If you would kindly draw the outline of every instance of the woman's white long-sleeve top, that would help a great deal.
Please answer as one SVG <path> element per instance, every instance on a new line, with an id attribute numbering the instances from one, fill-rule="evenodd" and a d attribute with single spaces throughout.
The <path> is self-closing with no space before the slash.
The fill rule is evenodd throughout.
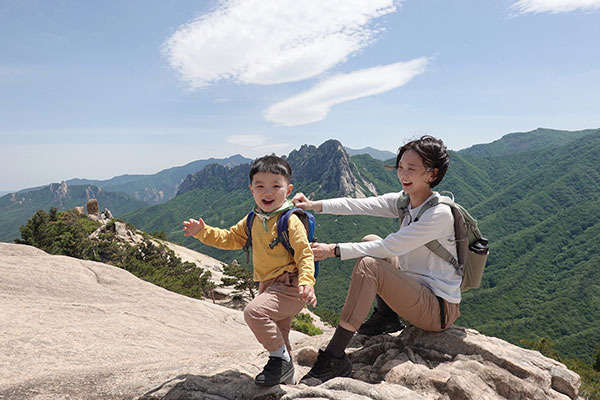
<path id="1" fill-rule="evenodd" d="M 436 239 L 455 257 L 457 256 L 454 238 L 454 220 L 450 207 L 442 203 L 426 211 L 418 221 L 414 221 L 422 205 L 415 208 L 409 208 L 409 212 L 401 223 L 400 229 L 381 240 L 375 241 L 351 243 L 339 243 L 342 260 L 368 256 L 379 258 L 386 258 L 395 256 L 399 258 L 401 269 L 432 290 L 434 294 L 452 303 L 459 303 L 461 299 L 460 285 L 462 280 L 452 265 L 435 254 L 424 245 L 430 241 Z M 389 193 L 381 196 L 357 199 L 351 198 L 341 198 L 322 200 L 322 213 L 342 215 L 366 215 L 383 217 L 398 218 L 399 214 L 397 203 L 401 193 Z M 436 191 L 426 201 L 439 195 Z"/>

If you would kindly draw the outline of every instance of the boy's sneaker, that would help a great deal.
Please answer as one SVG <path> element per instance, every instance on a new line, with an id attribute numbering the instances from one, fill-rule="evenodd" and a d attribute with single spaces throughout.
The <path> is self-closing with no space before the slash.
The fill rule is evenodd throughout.
<path id="1" fill-rule="evenodd" d="M 351 375 L 352 369 L 352 363 L 346 354 L 341 358 L 337 358 L 319 349 L 319 353 L 315 363 L 311 369 L 299 382 L 311 386 L 316 386 L 335 377 L 347 377 Z"/>
<path id="2" fill-rule="evenodd" d="M 385 315 L 379 312 L 377 308 L 375 307 L 373 312 L 369 319 L 362 324 L 356 333 L 368 336 L 373 336 L 385 333 L 392 333 L 404 329 L 405 325 L 400 319 L 398 315 L 394 313 L 393 314 Z"/>
<path id="3" fill-rule="evenodd" d="M 286 361 L 279 357 L 270 356 L 269 359 L 262 372 L 255 377 L 255 384 L 261 386 L 271 386 L 284 383 L 290 384 L 294 384 L 294 367 L 292 361 Z"/>

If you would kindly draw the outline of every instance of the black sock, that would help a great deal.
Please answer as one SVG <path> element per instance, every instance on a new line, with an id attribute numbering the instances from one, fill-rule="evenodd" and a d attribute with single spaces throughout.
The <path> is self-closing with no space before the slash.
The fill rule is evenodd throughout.
<path id="1" fill-rule="evenodd" d="M 381 314 L 385 316 L 389 316 L 389 317 L 397 315 L 395 311 L 389 307 L 389 305 L 378 295 L 376 295 L 376 303 L 377 311 Z"/>
<path id="2" fill-rule="evenodd" d="M 354 332 L 345 329 L 338 325 L 332 338 L 324 351 L 331 355 L 337 358 L 342 358 L 344 355 L 345 349 L 354 335 Z"/>

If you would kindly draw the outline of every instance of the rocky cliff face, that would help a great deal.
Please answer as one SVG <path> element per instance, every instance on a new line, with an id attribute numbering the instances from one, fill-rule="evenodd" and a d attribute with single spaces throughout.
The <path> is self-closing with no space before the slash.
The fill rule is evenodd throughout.
<path id="1" fill-rule="evenodd" d="M 348 154 L 340 142 L 336 140 L 328 140 L 318 147 L 310 145 L 304 145 L 298 150 L 294 150 L 287 156 L 287 160 L 292 168 L 293 172 L 293 182 L 296 186 L 316 184 L 313 193 L 325 193 L 356 197 L 364 197 L 370 194 L 377 194 L 374 185 L 361 175 L 358 169 L 352 162 Z M 244 164 L 233 168 L 212 164 L 198 172 L 187 176 L 181 184 L 177 194 L 179 195 L 197 188 L 222 187 L 229 191 L 248 187 L 248 178 L 249 164 Z"/>
<path id="2" fill-rule="evenodd" d="M 175 294 L 140 280 L 123 270 L 104 264 L 48 254 L 29 246 L 0 243 L 0 349 L 0 399 L 165 399 L 260 400 L 325 398 L 330 399 L 578 399 L 579 377 L 564 366 L 533 351 L 525 350 L 498 339 L 484 336 L 472 330 L 454 327 L 443 333 L 429 333 L 410 327 L 397 336 L 383 335 L 371 338 L 356 336 L 348 350 L 354 366 L 352 378 L 338 378 L 312 389 L 302 385 L 277 386 L 265 389 L 254 386 L 253 377 L 261 370 L 267 356 L 244 323 L 241 312 Z M 309 337 L 294 331 L 292 335 L 297 380 L 307 372 L 316 355 L 316 351 L 328 341 L 332 332 L 331 328 L 322 335 Z"/>

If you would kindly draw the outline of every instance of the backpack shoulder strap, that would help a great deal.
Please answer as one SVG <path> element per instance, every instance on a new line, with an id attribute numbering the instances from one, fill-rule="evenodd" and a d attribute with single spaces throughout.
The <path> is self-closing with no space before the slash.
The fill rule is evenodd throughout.
<path id="1" fill-rule="evenodd" d="M 402 222 L 405 216 L 409 213 L 410 199 L 409 195 L 404 192 L 400 192 L 400 195 L 397 201 L 398 215 L 400 224 L 402 224 Z"/>
<path id="2" fill-rule="evenodd" d="M 401 223 L 406 215 L 409 214 L 410 198 L 408 194 L 401 192 L 399 199 L 398 197 L 397 205 L 400 223 Z M 414 220 L 414 222 L 418 221 L 423 214 L 425 212 L 429 209 L 436 206 L 440 202 L 438 197 L 434 197 L 421 206 L 421 208 L 418 213 Z"/>
<path id="3" fill-rule="evenodd" d="M 293 213 L 298 217 L 303 224 L 306 230 L 309 242 L 314 241 L 314 231 L 315 227 L 314 218 L 310 213 L 298 208 L 293 208 L 283 213 L 279 218 L 277 224 L 277 232 L 278 238 L 269 245 L 272 249 L 277 243 L 281 243 L 287 250 L 294 254 L 294 251 L 289 241 L 289 219 Z"/>
<path id="4" fill-rule="evenodd" d="M 277 237 L 269 244 L 270 248 L 274 248 L 279 243 L 294 256 L 295 252 L 290 243 L 289 238 L 289 219 L 293 213 L 300 219 L 306 229 L 308 241 L 311 242 L 315 241 L 314 235 L 315 227 L 315 220 L 312 214 L 298 208 L 293 208 L 283 213 L 279 218 L 277 224 Z M 319 264 L 316 260 L 314 264 L 315 269 L 314 276 L 316 278 L 319 271 Z"/>
<path id="5" fill-rule="evenodd" d="M 289 251 L 294 256 L 294 251 L 290 244 L 289 239 L 288 226 L 289 228 L 289 217 L 297 210 L 293 208 L 284 212 L 279 217 L 277 223 L 277 237 L 268 245 L 271 249 L 275 247 L 278 243 L 281 243 L 285 249 Z"/>
<path id="6" fill-rule="evenodd" d="M 458 259 L 453 256 L 438 240 L 433 240 L 425 244 L 426 247 L 435 254 L 449 263 L 453 265 L 459 275 L 462 275 L 461 260 L 465 260 L 461 256 L 462 252 L 459 248 L 459 240 L 462 240 L 463 236 L 460 232 L 465 232 L 465 228 L 459 228 L 465 225 L 459 211 L 456 207 L 456 203 L 454 202 L 452 193 L 446 192 L 450 194 L 450 196 L 441 195 L 441 196 L 432 198 L 423 205 L 416 216 L 415 221 L 419 220 L 420 218 L 427 210 L 440 204 L 444 204 L 449 206 L 452 212 L 454 219 L 455 237 L 457 241 L 457 251 Z"/>
<path id="7" fill-rule="evenodd" d="M 256 215 L 254 211 L 250 211 L 247 216 L 246 223 L 246 230 L 247 238 L 245 243 L 243 247 L 243 249 L 246 253 L 247 262 L 249 262 L 249 251 L 252 246 L 252 235 L 251 237 L 252 226 L 255 216 Z"/>
<path id="8" fill-rule="evenodd" d="M 440 202 L 438 197 L 434 197 L 426 202 L 426 203 L 422 205 L 414 220 L 415 222 L 419 220 L 424 213 L 431 208 L 437 206 Z"/>
<path id="9" fill-rule="evenodd" d="M 450 192 L 442 192 L 450 194 L 448 196 L 442 195 L 439 199 L 439 204 L 444 204 L 449 206 L 453 215 L 454 223 L 455 240 L 457 253 L 457 258 L 455 259 L 445 248 L 441 247 L 436 254 L 448 261 L 456 268 L 458 274 L 462 276 L 462 266 L 465 264 L 467 256 L 469 242 L 468 233 L 471 226 L 476 225 L 475 221 L 462 206 L 455 202 L 453 194 Z M 452 256 L 452 260 L 448 259 Z"/>

